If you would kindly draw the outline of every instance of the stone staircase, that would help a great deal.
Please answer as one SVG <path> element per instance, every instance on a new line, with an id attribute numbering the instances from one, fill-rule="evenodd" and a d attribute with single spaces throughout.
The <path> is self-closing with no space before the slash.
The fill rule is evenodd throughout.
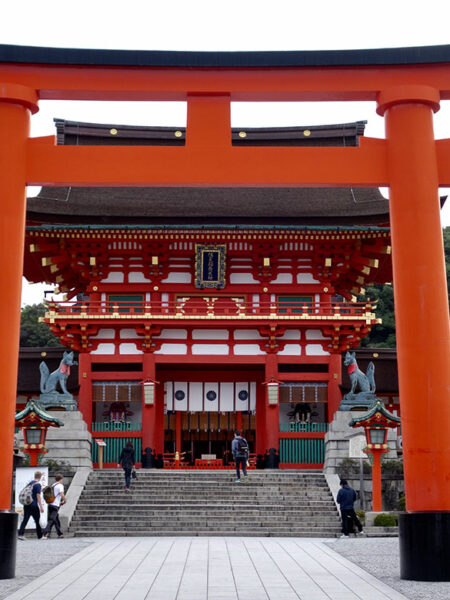
<path id="1" fill-rule="evenodd" d="M 330 491 L 322 473 L 307 471 L 250 471 L 248 483 L 234 483 L 234 471 L 182 471 L 138 470 L 138 480 L 132 480 L 132 492 L 125 492 L 122 469 L 92 472 L 78 503 L 69 531 L 76 536 L 265 536 L 334 537 L 340 533 L 340 520 Z"/>

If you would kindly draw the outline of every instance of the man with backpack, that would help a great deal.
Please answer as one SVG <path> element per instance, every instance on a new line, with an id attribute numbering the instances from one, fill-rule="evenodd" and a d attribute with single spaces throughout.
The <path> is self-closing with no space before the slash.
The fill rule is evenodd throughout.
<path id="1" fill-rule="evenodd" d="M 40 523 L 40 513 L 44 513 L 44 508 L 41 496 L 42 488 L 40 482 L 42 475 L 41 471 L 35 471 L 34 478 L 24 489 L 21 494 L 26 491 L 28 492 L 27 488 L 30 488 L 30 494 L 24 494 L 29 497 L 24 502 L 24 517 L 18 532 L 18 539 L 25 540 L 24 534 L 26 526 L 30 518 L 33 517 L 36 525 L 36 532 L 38 539 L 41 539 L 43 535 Z"/>
<path id="2" fill-rule="evenodd" d="M 52 527 L 55 526 L 58 538 L 63 538 L 64 536 L 61 527 L 59 517 L 59 509 L 61 505 L 66 503 L 66 498 L 64 492 L 64 486 L 62 482 L 63 478 L 63 474 L 57 474 L 55 477 L 55 482 L 52 486 L 48 486 L 43 491 L 44 498 L 48 504 L 49 514 L 47 524 L 43 532 L 43 539 L 45 540 L 49 539 Z"/>
<path id="3" fill-rule="evenodd" d="M 247 463 L 249 455 L 249 449 L 247 440 L 241 436 L 241 432 L 238 430 L 236 430 L 234 439 L 233 439 L 231 448 L 233 456 L 235 461 L 236 471 L 236 483 L 241 482 L 240 473 L 240 468 L 241 464 L 244 477 L 244 482 L 248 482 L 247 471 Z"/>
<path id="4" fill-rule="evenodd" d="M 340 489 L 337 495 L 336 501 L 340 505 L 342 524 L 342 533 L 341 538 L 348 538 L 351 530 L 353 530 L 353 523 L 357 526 L 360 535 L 364 535 L 363 528 L 354 510 L 354 503 L 356 499 L 356 492 L 348 484 L 347 480 L 343 479 L 340 482 Z"/>

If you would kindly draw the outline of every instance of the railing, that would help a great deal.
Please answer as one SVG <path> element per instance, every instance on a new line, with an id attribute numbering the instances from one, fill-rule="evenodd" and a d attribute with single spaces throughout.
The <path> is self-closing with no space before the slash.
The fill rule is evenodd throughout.
<path id="1" fill-rule="evenodd" d="M 282 439 L 280 441 L 280 463 L 296 464 L 320 464 L 324 462 L 325 454 L 325 444 L 323 439 Z"/>
<path id="2" fill-rule="evenodd" d="M 139 422 L 92 422 L 92 431 L 97 432 L 110 432 L 141 431 L 143 425 Z"/>
<path id="3" fill-rule="evenodd" d="M 284 423 L 280 424 L 279 432 L 327 432 L 329 424 L 327 423 L 304 423 L 301 422 L 297 423 Z"/>
<path id="4" fill-rule="evenodd" d="M 346 303 L 316 302 L 290 303 L 285 301 L 263 302 L 248 301 L 241 298 L 219 297 L 200 298 L 196 297 L 185 297 L 170 301 L 99 301 L 47 302 L 46 320 L 51 320 L 56 318 L 77 319 L 128 319 L 132 318 L 173 319 L 213 318 L 218 319 L 274 319 L 307 320 L 322 319 L 339 320 L 354 319 L 358 320 L 375 319 L 374 310 L 376 304 L 369 302 Z"/>
<path id="5" fill-rule="evenodd" d="M 142 451 L 142 439 L 139 437 L 122 437 L 118 438 L 114 437 L 105 437 L 104 440 L 106 445 L 103 449 L 103 463 L 113 463 L 117 464 L 120 454 L 127 442 L 132 442 L 134 449 L 137 462 L 140 462 Z M 91 458 L 94 463 L 98 463 L 98 445 L 93 442 L 91 448 Z"/>

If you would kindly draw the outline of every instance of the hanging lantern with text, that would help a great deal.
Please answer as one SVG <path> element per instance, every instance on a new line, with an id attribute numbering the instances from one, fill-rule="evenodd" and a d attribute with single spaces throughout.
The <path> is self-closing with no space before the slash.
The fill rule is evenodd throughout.
<path id="1" fill-rule="evenodd" d="M 155 390 L 156 386 L 159 382 L 149 379 L 147 379 L 142 382 L 143 386 L 143 396 L 144 404 L 149 406 L 154 405 L 155 401 Z"/>
<path id="2" fill-rule="evenodd" d="M 273 378 L 263 384 L 267 386 L 267 396 L 268 404 L 273 406 L 278 405 L 279 401 L 279 386 L 281 382 Z"/>

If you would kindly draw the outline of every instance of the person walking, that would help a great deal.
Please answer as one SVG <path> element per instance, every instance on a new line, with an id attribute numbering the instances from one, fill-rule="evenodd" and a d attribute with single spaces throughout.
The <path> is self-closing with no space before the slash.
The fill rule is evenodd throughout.
<path id="1" fill-rule="evenodd" d="M 134 448 L 132 442 L 127 442 L 120 455 L 117 467 L 123 466 L 122 467 L 124 471 L 125 479 L 125 490 L 130 491 L 131 474 L 135 464 L 135 453 Z"/>
<path id="2" fill-rule="evenodd" d="M 350 533 L 353 529 L 353 523 L 357 526 L 360 535 L 364 535 L 363 529 L 354 509 L 354 503 L 356 499 L 356 493 L 354 489 L 349 486 L 347 480 L 343 479 L 339 482 L 341 487 L 337 495 L 336 501 L 340 505 L 342 524 L 342 533 L 341 538 L 348 538 Z"/>
<path id="3" fill-rule="evenodd" d="M 247 482 L 248 481 L 247 470 L 247 462 L 249 455 L 249 449 L 247 440 L 241 436 L 241 432 L 237 429 L 234 434 L 234 438 L 232 442 L 231 450 L 235 461 L 236 471 L 236 483 L 241 482 L 240 473 L 240 469 L 241 465 L 244 477 L 244 481 Z"/>
<path id="4" fill-rule="evenodd" d="M 55 526 L 56 531 L 58 538 L 64 538 L 59 518 L 59 512 L 60 506 L 66 503 L 66 498 L 64 492 L 63 475 L 58 473 L 55 477 L 55 483 L 52 485 L 54 500 L 48 504 L 49 514 L 47 524 L 43 531 L 43 539 L 46 540 L 50 537 L 52 527 Z"/>
<path id="5" fill-rule="evenodd" d="M 24 517 L 18 532 L 18 539 L 22 540 L 26 539 L 24 535 L 25 529 L 30 517 L 33 517 L 36 525 L 36 534 L 38 539 L 41 539 L 43 535 L 41 526 L 40 525 L 40 513 L 44 513 L 44 508 L 41 496 L 42 487 L 40 481 L 42 477 L 42 473 L 39 471 L 34 472 L 34 483 L 32 487 L 32 502 L 28 505 L 24 505 Z"/>

